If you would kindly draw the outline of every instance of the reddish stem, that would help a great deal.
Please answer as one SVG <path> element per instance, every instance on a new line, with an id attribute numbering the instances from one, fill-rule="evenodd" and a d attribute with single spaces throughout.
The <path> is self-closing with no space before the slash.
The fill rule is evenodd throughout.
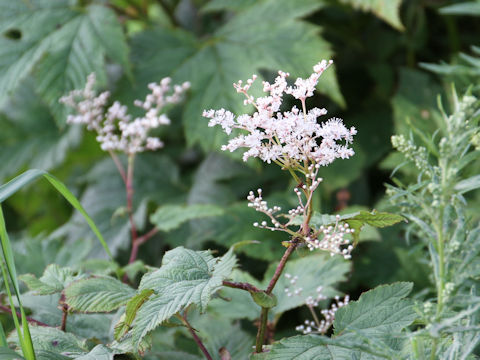
<path id="1" fill-rule="evenodd" d="M 141 245 L 148 241 L 148 240 L 156 234 L 159 230 L 158 228 L 154 227 L 148 232 L 140 237 L 137 238 L 137 241 L 138 245 Z"/>
<path id="2" fill-rule="evenodd" d="M 294 238 L 290 243 L 284 254 L 281 259 L 269 284 L 266 291 L 267 294 L 271 294 L 284 268 L 289 257 L 293 252 L 296 248 L 299 242 L 299 239 Z"/>
<path id="3" fill-rule="evenodd" d="M 196 332 L 189 323 L 187 319 L 187 316 L 186 311 L 185 313 L 182 317 L 182 319 L 184 323 L 187 327 L 189 331 L 192 335 L 194 339 L 194 340 L 202 352 L 208 360 L 213 360 L 207 349 L 205 347 L 203 343 L 196 333 Z"/>
<path id="4" fill-rule="evenodd" d="M 42 322 L 28 316 L 26 316 L 27 321 L 36 325 L 46 327 L 51 327 L 47 324 Z M 12 314 L 12 310 L 8 307 L 3 305 L 0 305 L 0 311 L 6 312 L 10 314 Z M 20 311 L 16 311 L 17 316 L 20 317 L 21 317 L 21 313 Z"/>
<path id="5" fill-rule="evenodd" d="M 240 289 L 245 290 L 251 292 L 261 292 L 261 290 L 260 290 L 253 285 L 249 283 L 243 282 L 233 282 L 223 280 L 223 285 L 228 287 Z"/>
<path id="6" fill-rule="evenodd" d="M 137 259 L 139 243 L 137 241 L 137 230 L 134 222 L 133 215 L 133 199 L 134 191 L 133 184 L 134 162 L 134 155 L 128 155 L 128 163 L 126 180 L 125 184 L 126 188 L 127 211 L 130 224 L 131 238 L 132 247 L 130 256 L 129 260 L 129 264 L 134 262 Z"/>

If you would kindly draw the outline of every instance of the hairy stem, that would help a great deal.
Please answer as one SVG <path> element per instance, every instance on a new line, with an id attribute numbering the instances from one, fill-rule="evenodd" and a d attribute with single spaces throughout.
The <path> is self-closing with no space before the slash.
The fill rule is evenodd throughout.
<path id="1" fill-rule="evenodd" d="M 68 314 L 68 306 L 67 304 L 63 304 L 62 309 L 62 316 L 61 325 L 60 329 L 64 332 L 66 331 L 66 327 Z"/>
<path id="2" fill-rule="evenodd" d="M 285 266 L 288 259 L 295 249 L 297 247 L 299 240 L 295 238 L 291 242 L 285 252 L 280 261 L 270 282 L 266 290 L 266 294 L 271 294 Z"/>
<path id="3" fill-rule="evenodd" d="M 223 285 L 228 287 L 240 289 L 251 292 L 261 292 L 261 290 L 257 288 L 253 285 L 249 283 L 243 282 L 232 282 L 223 280 Z"/>
<path id="4" fill-rule="evenodd" d="M 299 239 L 294 238 L 290 243 L 284 254 L 281 259 L 269 284 L 265 292 L 268 294 L 271 294 L 285 266 L 288 259 L 295 249 L 299 243 Z M 265 331 L 267 326 L 268 314 L 269 309 L 262 307 L 259 326 L 256 339 L 256 345 L 255 352 L 262 352 L 262 349 L 265 337 Z"/>
<path id="5" fill-rule="evenodd" d="M 196 333 L 195 329 L 191 326 L 187 319 L 187 314 L 185 310 L 185 314 L 181 317 L 182 321 L 186 326 L 193 337 L 195 342 L 198 346 L 204 355 L 208 360 L 212 360 L 212 358 L 208 351 L 205 347 L 203 343 Z"/>
<path id="6" fill-rule="evenodd" d="M 260 322 L 257 334 L 255 352 L 257 353 L 261 353 L 263 349 L 263 344 L 265 336 L 265 332 L 267 325 L 269 308 L 264 308 L 262 307 L 260 319 Z"/>

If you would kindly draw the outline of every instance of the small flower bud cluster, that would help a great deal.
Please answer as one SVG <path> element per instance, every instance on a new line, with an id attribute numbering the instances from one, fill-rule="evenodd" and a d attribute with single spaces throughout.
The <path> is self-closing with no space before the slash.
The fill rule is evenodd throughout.
<path id="1" fill-rule="evenodd" d="M 331 305 L 330 309 L 326 309 L 319 311 L 323 317 L 323 319 L 317 322 L 317 316 L 315 321 L 309 320 L 305 320 L 304 324 L 297 326 L 296 330 L 301 332 L 304 334 L 325 334 L 332 325 L 335 319 L 335 315 L 338 309 L 345 306 L 349 304 L 349 297 L 347 294 L 341 302 L 338 296 L 334 297 L 336 302 Z M 313 312 L 313 306 L 310 305 L 309 307 Z"/>
<path id="2" fill-rule="evenodd" d="M 322 166 L 328 165 L 338 158 L 347 159 L 355 153 L 347 146 L 353 141 L 353 137 L 356 133 L 355 128 L 346 128 L 341 119 L 333 118 L 321 124 L 317 124 L 317 118 L 328 113 L 325 109 L 314 108 L 307 111 L 305 107 L 305 98 L 312 96 L 320 76 L 332 62 L 322 61 L 314 67 L 314 73 L 307 79 L 297 79 L 294 86 L 287 86 L 286 78 L 289 74 L 281 71 L 273 84 L 263 81 L 263 89 L 268 95 L 256 99 L 247 93 L 257 76 L 250 78 L 245 85 L 240 81 L 234 85 L 235 89 L 246 96 L 245 104 L 251 104 L 257 109 L 253 115 L 244 114 L 237 117 L 232 113 L 224 109 L 203 111 L 203 116 L 210 119 L 209 126 L 220 125 L 226 133 L 230 134 L 234 128 L 246 131 L 229 141 L 227 145 L 222 146 L 222 150 L 234 151 L 239 148 L 247 148 L 243 155 L 244 162 L 250 157 L 257 157 L 268 163 L 276 162 L 282 166 L 287 167 L 300 161 L 312 161 Z M 280 112 L 283 94 L 289 94 L 302 101 L 302 111 L 294 106 L 290 111 Z"/>
<path id="3" fill-rule="evenodd" d="M 254 192 L 250 191 L 247 197 L 248 202 L 249 200 L 248 206 L 253 208 L 257 211 L 266 214 L 270 219 L 273 226 L 268 226 L 268 224 L 265 220 L 260 223 L 256 222 L 252 224 L 255 227 L 265 228 L 273 231 L 284 227 L 277 219 L 274 214 L 281 210 L 281 207 L 275 205 L 273 208 L 269 208 L 267 202 L 263 200 L 262 193 L 262 189 L 259 188 L 257 191 L 258 196 L 255 196 Z"/>
<path id="4" fill-rule="evenodd" d="M 350 229 L 348 224 L 339 222 L 341 216 L 337 215 L 335 226 L 320 226 L 318 233 L 314 238 L 306 237 L 305 240 L 310 251 L 318 249 L 330 252 L 331 256 L 338 254 L 342 255 L 346 259 L 350 259 L 353 248 L 350 239 L 346 238 L 346 235 L 354 232 L 354 229 Z M 323 237 L 320 240 L 319 237 Z"/>
<path id="5" fill-rule="evenodd" d="M 287 279 L 288 279 L 290 286 L 286 287 L 285 290 L 287 297 L 298 296 L 300 296 L 303 289 L 302 287 L 296 288 L 295 286 L 298 279 L 298 276 L 292 276 L 291 274 L 287 273 L 285 275 L 286 280 Z M 295 288 L 291 289 L 290 287 L 291 286 Z"/>
<path id="6" fill-rule="evenodd" d="M 320 301 L 328 299 L 327 298 L 322 292 L 324 287 L 320 286 L 318 288 L 317 286 L 316 293 L 317 293 L 315 297 L 311 296 L 309 296 L 305 299 L 305 303 L 307 306 L 318 307 Z"/>
<path id="7" fill-rule="evenodd" d="M 100 143 L 103 151 L 119 151 L 129 154 L 133 154 L 147 150 L 155 150 L 162 147 L 163 143 L 156 137 L 148 136 L 149 131 L 162 125 L 170 124 L 169 118 L 160 112 L 166 105 L 178 103 L 181 99 L 182 95 L 191 85 L 187 82 L 173 87 L 173 92 L 170 93 L 171 78 L 164 78 L 159 84 L 153 83 L 147 85 L 152 92 L 147 95 L 144 101 L 135 100 L 134 105 L 140 107 L 145 110 L 145 116 L 133 119 L 128 113 L 127 107 L 116 101 L 105 111 L 110 94 L 109 92 L 104 92 L 97 96 L 94 87 L 96 79 L 94 74 L 90 74 L 87 79 L 86 85 L 83 90 L 74 90 L 60 99 L 60 102 L 75 109 L 77 114 L 68 116 L 67 123 L 85 124 L 88 130 L 97 131 L 97 139 Z"/>
<path id="8" fill-rule="evenodd" d="M 432 175 L 432 170 L 430 165 L 428 161 L 428 153 L 426 148 L 421 146 L 417 147 L 411 140 L 409 141 L 402 135 L 393 135 L 391 139 L 392 146 L 405 155 L 406 158 L 414 162 L 416 167 L 420 170 L 425 171 L 426 174 L 431 177 Z"/>

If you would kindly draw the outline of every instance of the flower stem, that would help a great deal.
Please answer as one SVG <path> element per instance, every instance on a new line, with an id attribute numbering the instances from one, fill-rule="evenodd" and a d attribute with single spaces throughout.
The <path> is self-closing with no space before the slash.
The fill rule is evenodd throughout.
<path id="1" fill-rule="evenodd" d="M 134 163 L 134 155 L 130 154 L 128 157 L 128 163 L 126 180 L 125 184 L 126 188 L 127 208 L 127 211 L 130 224 L 131 238 L 132 247 L 130 256 L 128 264 L 132 263 L 136 260 L 138 253 L 139 244 L 137 240 L 137 231 L 135 223 L 133 217 L 133 200 L 134 190 L 133 185 Z"/>
<path id="2" fill-rule="evenodd" d="M 299 241 L 297 238 L 294 238 L 286 250 L 280 261 L 270 282 L 266 290 L 266 294 L 271 294 L 284 268 L 289 257 L 293 252 L 297 246 Z"/>

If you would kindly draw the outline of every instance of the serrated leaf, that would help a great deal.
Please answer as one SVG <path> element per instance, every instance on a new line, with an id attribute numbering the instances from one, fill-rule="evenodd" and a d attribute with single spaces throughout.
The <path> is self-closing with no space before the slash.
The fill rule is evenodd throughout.
<path id="1" fill-rule="evenodd" d="M 346 306 L 337 310 L 334 323 L 334 336 L 330 338 L 315 335 L 297 336 L 284 339 L 274 344 L 270 352 L 266 355 L 266 359 L 284 360 L 291 359 L 305 360 L 312 359 L 332 360 L 341 359 L 364 359 L 373 360 L 391 358 L 396 355 L 396 350 L 391 348 L 389 341 L 393 338 L 399 338 L 400 331 L 413 322 L 417 315 L 414 310 L 412 301 L 403 298 L 410 293 L 413 283 L 395 283 L 390 285 L 382 285 L 361 295 L 358 301 L 351 302 Z"/>
<path id="2" fill-rule="evenodd" d="M 30 329 L 32 340 L 35 345 L 35 351 L 43 350 L 58 353 L 70 352 L 71 353 L 83 353 L 87 350 L 82 340 L 71 334 L 52 327 L 48 327 L 34 326 L 30 325 Z M 18 336 L 13 331 L 8 339 L 10 341 L 18 345 Z"/>
<path id="3" fill-rule="evenodd" d="M 359 214 L 347 219 L 347 224 L 351 221 L 358 221 L 364 223 L 362 224 L 367 224 L 377 228 L 381 228 L 391 226 L 400 222 L 407 220 L 402 216 L 397 214 L 393 214 L 385 212 L 375 212 L 377 211 L 370 212 L 361 210 Z"/>
<path id="4" fill-rule="evenodd" d="M 413 283 L 400 282 L 389 285 L 382 285 L 361 295 L 359 299 L 338 310 L 335 315 L 334 328 L 335 336 L 349 331 L 360 332 L 364 336 L 374 336 L 387 337 L 397 333 L 405 327 L 411 324 L 416 317 L 411 301 L 403 299 L 412 291 Z"/>
<path id="5" fill-rule="evenodd" d="M 62 268 L 55 264 L 49 264 L 42 275 L 38 280 L 33 274 L 24 274 L 19 277 L 26 284 L 30 290 L 34 291 L 38 295 L 47 295 L 61 292 L 67 286 L 72 282 L 79 279 L 82 275 L 75 275 L 75 272 L 69 268 Z"/>
<path id="6" fill-rule="evenodd" d="M 65 302 L 74 310 L 84 312 L 109 312 L 114 310 L 127 303 L 130 298 L 134 295 L 135 291 L 131 287 L 112 277 L 93 277 L 95 278 L 84 279 L 73 283 L 65 289 Z"/>
<path id="7" fill-rule="evenodd" d="M 401 22 L 399 15 L 400 7 L 402 0 L 340 0 L 341 2 L 349 4 L 356 9 L 360 9 L 360 10 L 374 13 L 377 16 L 385 21 L 398 30 L 403 31 L 404 27 Z"/>
<path id="8" fill-rule="evenodd" d="M 181 205 L 170 204 L 159 207 L 153 215 L 151 215 L 150 220 L 160 231 L 169 231 L 179 227 L 182 224 L 190 220 L 222 215 L 223 211 L 221 207 L 209 204 L 203 204 Z"/>
<path id="9" fill-rule="evenodd" d="M 36 86 L 40 94 L 53 109 L 58 121 L 64 122 L 65 118 L 64 108 L 58 102 L 58 98 L 72 89 L 82 87 L 88 74 L 96 72 L 100 79 L 105 79 L 105 56 L 123 65 L 128 72 L 127 45 L 122 29 L 113 11 L 106 7 L 92 4 L 84 9 L 75 8 L 67 1 L 46 2 L 38 0 L 27 3 L 19 2 L 13 7 L 9 0 L 1 0 L 0 5 L 0 31 L 5 32 L 14 30 L 20 35 L 16 38 L 9 38 L 5 36 L 0 38 L 0 99 L 17 87 L 20 81 L 33 72 L 36 79 Z"/>
<path id="10" fill-rule="evenodd" d="M 300 19 L 309 15 L 321 7 L 321 2 L 314 0 L 295 2 L 288 0 L 262 0 L 249 7 L 243 8 L 223 26 L 216 30 L 212 36 L 200 44 L 189 34 L 179 31 L 160 29 L 145 32 L 132 39 L 132 53 L 136 54 L 133 62 L 138 64 L 138 78 L 142 84 L 171 75 L 176 82 L 188 80 L 192 83 L 189 100 L 185 107 L 184 118 L 184 128 L 189 146 L 198 142 L 204 149 L 213 149 L 224 143 L 226 138 L 220 129 L 208 128 L 206 120 L 201 118 L 199 109 L 226 107 L 235 113 L 245 113 L 243 101 L 233 89 L 232 84 L 240 79 L 247 79 L 265 69 L 276 72 L 281 69 L 289 72 L 294 76 L 307 76 L 312 73 L 312 68 L 319 60 L 332 58 L 332 52 L 329 44 L 319 36 L 319 28 Z M 318 87 L 320 91 L 327 94 L 340 104 L 344 103 L 337 84 L 334 71 L 329 70 L 322 77 Z M 159 67 L 159 62 L 168 63 Z"/>
<path id="11" fill-rule="evenodd" d="M 142 304 L 135 318 L 131 332 L 134 343 L 137 347 L 141 340 L 152 330 L 175 314 L 192 304 L 196 305 L 202 313 L 204 311 L 212 295 L 222 286 L 222 282 L 231 272 L 236 262 L 232 249 L 221 258 L 214 258 L 209 251 L 194 251 L 179 247 L 166 253 L 162 260 L 162 266 L 157 270 L 143 276 L 138 290 L 153 289 L 155 294 Z"/>
<path id="12" fill-rule="evenodd" d="M 112 360 L 114 359 L 115 355 L 120 354 L 123 352 L 117 350 L 111 349 L 101 344 L 96 346 L 88 353 L 77 357 L 75 357 L 75 359 L 82 360 Z"/>

